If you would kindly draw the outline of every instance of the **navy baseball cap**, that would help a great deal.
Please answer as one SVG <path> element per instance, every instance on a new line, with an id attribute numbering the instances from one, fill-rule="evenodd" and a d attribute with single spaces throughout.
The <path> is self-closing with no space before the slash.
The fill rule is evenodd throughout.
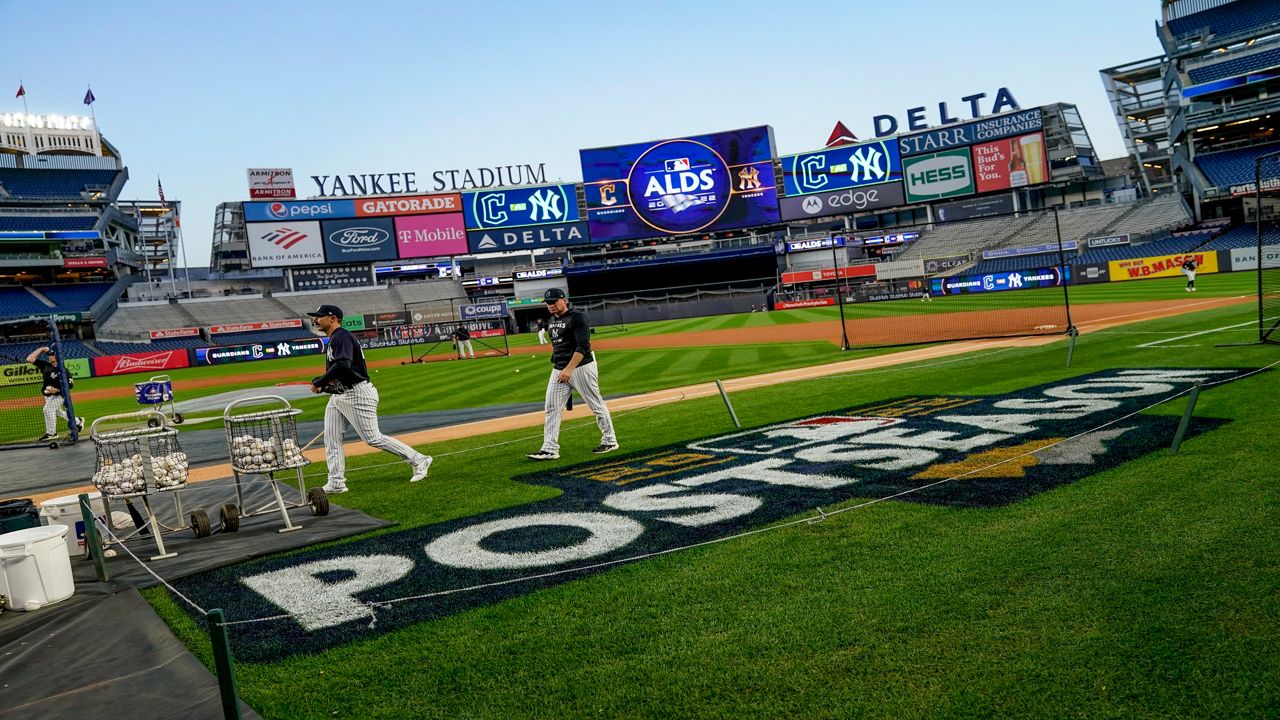
<path id="1" fill-rule="evenodd" d="M 557 300 L 566 298 L 565 292 L 559 288 L 550 288 L 544 292 L 544 303 L 552 303 Z"/>
<path id="2" fill-rule="evenodd" d="M 332 315 L 340 319 L 344 317 L 343 311 L 337 306 L 329 304 L 323 304 L 318 307 L 316 311 L 308 312 L 307 315 L 313 317 L 319 317 Z"/>

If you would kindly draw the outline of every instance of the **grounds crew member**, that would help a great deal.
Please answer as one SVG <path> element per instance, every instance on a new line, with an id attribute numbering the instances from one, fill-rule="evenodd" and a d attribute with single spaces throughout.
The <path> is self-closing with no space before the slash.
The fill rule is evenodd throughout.
<path id="1" fill-rule="evenodd" d="M 552 370 L 546 391 L 545 402 L 544 439 L 541 449 L 526 456 L 534 460 L 550 460 L 559 458 L 558 435 L 565 406 L 573 390 L 577 390 L 592 411 L 602 435 L 600 444 L 590 452 L 597 454 L 607 453 L 619 448 L 609 412 L 599 389 L 598 367 L 590 348 L 590 328 L 586 316 L 580 311 L 570 309 L 564 291 L 558 288 L 550 288 L 544 294 L 544 301 L 552 316 L 548 326 L 552 347 Z"/>
<path id="2" fill-rule="evenodd" d="M 325 410 L 324 435 L 328 480 L 323 489 L 330 494 L 346 492 L 345 465 L 343 438 L 348 421 L 354 426 L 360 438 L 371 446 L 401 457 L 413 466 L 410 482 L 418 482 L 427 476 L 433 458 L 418 452 L 407 445 L 380 432 L 377 416 L 378 392 L 370 380 L 362 349 L 352 334 L 341 326 L 343 313 L 337 306 L 325 304 L 306 314 L 313 318 L 312 325 L 330 337 L 326 351 L 325 373 L 312 380 L 312 392 L 332 394 Z"/>
<path id="3" fill-rule="evenodd" d="M 56 419 L 60 417 L 70 425 L 70 421 L 65 408 L 65 400 L 62 395 L 61 380 L 62 367 L 57 356 L 47 345 L 36 349 L 27 358 L 27 362 L 35 366 L 42 373 L 42 394 L 44 398 L 43 414 L 45 425 L 45 434 L 38 439 L 39 443 L 57 438 L 57 426 Z M 76 417 L 77 432 L 83 430 L 85 422 L 84 417 Z M 73 379 L 68 375 L 67 382 L 69 389 L 73 384 Z M 47 358 L 40 357 L 47 353 Z"/>
<path id="4" fill-rule="evenodd" d="M 1192 292 L 1196 291 L 1195 284 L 1195 280 L 1197 265 L 1193 257 L 1188 256 L 1184 263 L 1182 264 L 1181 269 L 1187 279 L 1186 292 Z"/>

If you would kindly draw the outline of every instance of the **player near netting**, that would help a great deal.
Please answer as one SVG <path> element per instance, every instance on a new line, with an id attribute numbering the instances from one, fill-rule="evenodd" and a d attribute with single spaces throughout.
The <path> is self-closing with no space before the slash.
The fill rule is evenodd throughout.
<path id="1" fill-rule="evenodd" d="M 573 390 L 577 390 L 592 411 L 602 435 L 600 444 L 590 452 L 597 454 L 607 453 L 619 448 L 609 412 L 599 388 L 598 367 L 590 347 L 590 326 L 584 313 L 569 307 L 564 291 L 558 288 L 550 288 L 544 294 L 544 301 L 552 316 L 548 326 L 552 347 L 552 370 L 549 378 L 545 399 L 544 439 L 541 449 L 526 456 L 534 460 L 553 460 L 559 457 L 559 445 L 558 438 L 563 412 Z"/>
<path id="2" fill-rule="evenodd" d="M 329 481 L 322 487 L 328 495 L 347 492 L 343 438 L 348 423 L 354 426 L 360 438 L 371 446 L 401 457 L 412 465 L 413 473 L 409 482 L 418 482 L 427 476 L 433 458 L 418 452 L 404 443 L 381 433 L 378 424 L 377 409 L 380 397 L 370 379 L 362 349 L 353 335 L 342 327 L 343 311 L 336 306 L 325 303 L 309 314 L 315 327 L 326 334 L 329 339 L 326 351 L 325 373 L 312 379 L 312 393 L 326 392 L 331 395 L 325 410 L 324 436 Z"/>
<path id="3" fill-rule="evenodd" d="M 468 357 L 468 352 L 471 359 L 475 358 L 474 350 L 469 329 L 464 324 L 458 326 L 455 330 L 453 334 L 454 343 L 457 349 L 459 359 L 464 359 Z"/>
<path id="4" fill-rule="evenodd" d="M 43 414 L 45 425 L 45 434 L 39 438 L 40 443 L 57 437 L 57 418 L 61 418 L 71 424 L 66 409 L 65 400 L 62 394 L 61 375 L 63 369 L 56 354 L 47 346 L 35 349 L 27 358 L 27 362 L 35 366 L 42 373 L 42 394 L 44 398 Z M 77 432 L 82 431 L 84 426 L 84 417 L 76 417 Z M 73 386 L 73 379 L 67 375 L 67 387 Z"/>
<path id="5" fill-rule="evenodd" d="M 1187 277 L 1186 292 L 1192 292 L 1196 291 L 1195 283 L 1195 279 L 1197 267 L 1194 257 L 1188 256 L 1181 267 L 1182 272 Z"/>

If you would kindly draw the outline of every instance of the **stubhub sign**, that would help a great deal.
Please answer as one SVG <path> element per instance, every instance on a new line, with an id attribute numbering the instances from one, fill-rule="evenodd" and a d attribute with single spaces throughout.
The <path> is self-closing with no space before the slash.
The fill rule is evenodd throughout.
<path id="1" fill-rule="evenodd" d="M 288 201 L 244 202 L 244 218 L 246 222 L 272 222 L 284 220 L 299 220 L 351 218 L 356 216 L 354 200 L 314 200 L 312 201 Z"/>

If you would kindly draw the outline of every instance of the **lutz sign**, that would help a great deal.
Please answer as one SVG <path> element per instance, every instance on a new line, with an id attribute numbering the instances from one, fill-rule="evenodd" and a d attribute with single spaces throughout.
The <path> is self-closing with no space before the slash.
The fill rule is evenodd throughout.
<path id="1" fill-rule="evenodd" d="M 1178 424 L 1178 417 L 1135 412 L 1196 382 L 1232 380 L 1249 370 L 1178 368 L 1104 371 L 998 396 L 900 398 L 660 448 L 637 455 L 515 478 L 560 487 L 564 494 L 537 503 L 386 534 L 351 543 L 251 562 L 176 581 L 177 588 L 202 606 L 233 608 L 232 621 L 284 616 L 234 627 L 237 657 L 250 662 L 271 662 L 289 654 L 318 652 L 600 572 L 618 563 L 711 541 L 859 498 L 884 498 L 903 493 L 902 500 L 958 507 L 992 507 L 1013 503 L 1116 466 L 1164 446 Z M 1216 428 L 1225 421 L 1201 418 L 1190 427 L 1193 434 Z"/>

